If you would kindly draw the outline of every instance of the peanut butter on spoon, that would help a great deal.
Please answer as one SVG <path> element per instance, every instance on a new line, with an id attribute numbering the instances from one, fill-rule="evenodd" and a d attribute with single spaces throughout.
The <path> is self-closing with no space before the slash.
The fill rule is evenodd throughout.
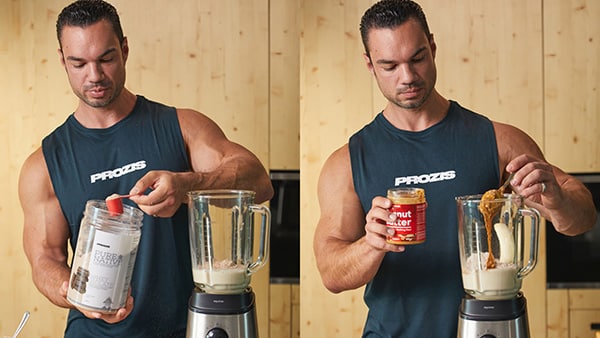
<path id="1" fill-rule="evenodd" d="M 500 188 L 496 189 L 490 189 L 483 194 L 479 205 L 479 209 L 484 218 L 484 222 L 486 230 L 488 247 L 489 253 L 486 264 L 487 269 L 492 269 L 496 267 L 494 255 L 493 257 L 492 242 L 493 218 L 502 208 L 502 203 L 494 203 L 494 201 L 502 198 L 504 194 L 504 191 L 512 179 L 514 174 L 512 172 L 508 178 Z"/>

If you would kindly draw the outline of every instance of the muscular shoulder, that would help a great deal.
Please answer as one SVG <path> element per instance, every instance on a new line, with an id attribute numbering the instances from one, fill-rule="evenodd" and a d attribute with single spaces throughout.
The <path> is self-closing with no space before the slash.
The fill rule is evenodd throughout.
<path id="1" fill-rule="evenodd" d="M 177 115 L 180 122 L 183 126 L 206 127 L 210 127 L 211 124 L 216 125 L 209 117 L 202 113 L 198 111 L 192 109 L 182 108 L 176 108 Z"/>
<path id="2" fill-rule="evenodd" d="M 184 139 L 188 145 L 193 142 L 208 142 L 217 143 L 221 140 L 225 140 L 225 135 L 219 126 L 207 116 L 193 109 L 188 109 L 178 108 L 176 111 Z"/>
<path id="3" fill-rule="evenodd" d="M 345 145 L 334 151 L 325 162 L 322 168 L 319 180 L 319 193 L 321 195 L 330 193 L 334 191 L 343 191 L 345 192 L 354 191 L 351 168 L 349 148 L 347 143 Z"/>
<path id="4" fill-rule="evenodd" d="M 506 164 L 515 157 L 522 154 L 529 154 L 541 159 L 543 159 L 543 153 L 535 141 L 526 133 L 517 127 L 508 124 L 492 121 L 496 137 L 501 166 Z"/>
<path id="5" fill-rule="evenodd" d="M 47 171 L 46 164 L 42 150 L 42 148 L 40 147 L 27 157 L 23 164 L 21 171 L 21 175 L 32 176 L 47 176 L 48 172 Z"/>
<path id="6" fill-rule="evenodd" d="M 328 157 L 323 166 L 322 173 L 321 175 L 333 175 L 340 174 L 345 171 L 350 171 L 350 157 L 349 148 L 348 144 L 346 144 L 336 150 Z"/>
<path id="7" fill-rule="evenodd" d="M 21 169 L 19 180 L 19 195 L 21 199 L 35 198 L 33 196 L 46 196 L 53 195 L 53 191 L 45 159 L 41 148 L 38 148 L 25 160 Z"/>

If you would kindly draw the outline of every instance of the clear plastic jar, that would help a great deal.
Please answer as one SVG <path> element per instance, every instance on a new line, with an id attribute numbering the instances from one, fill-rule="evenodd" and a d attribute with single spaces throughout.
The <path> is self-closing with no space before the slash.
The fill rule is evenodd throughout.
<path id="1" fill-rule="evenodd" d="M 105 201 L 99 200 L 90 200 L 86 204 L 83 218 L 81 222 L 77 244 L 71 269 L 71 274 L 67 297 L 70 302 L 79 307 L 92 311 L 106 313 L 113 313 L 125 305 L 136 257 L 141 231 L 143 216 L 143 211 L 124 204 L 122 214 L 112 215 L 107 209 Z"/>
<path id="2" fill-rule="evenodd" d="M 388 190 L 387 194 L 387 198 L 391 200 L 393 204 L 389 211 L 396 215 L 396 221 L 387 221 L 387 226 L 393 228 L 395 232 L 393 235 L 387 237 L 387 242 L 392 244 L 407 245 L 418 244 L 423 243 L 426 239 L 426 202 L 424 189 L 418 188 L 393 188 Z"/>

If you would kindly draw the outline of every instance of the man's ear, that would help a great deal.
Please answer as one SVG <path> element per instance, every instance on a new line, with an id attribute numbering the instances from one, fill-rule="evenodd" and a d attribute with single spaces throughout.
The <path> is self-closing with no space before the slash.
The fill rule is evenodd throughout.
<path id="1" fill-rule="evenodd" d="M 58 50 L 57 48 L 57 53 L 58 51 L 60 61 L 63 66 L 66 66 L 65 62 L 64 55 L 61 48 L 59 48 Z"/>
<path id="2" fill-rule="evenodd" d="M 124 64 L 127 61 L 128 57 L 129 50 L 127 37 L 124 37 L 124 39 L 121 46 L 122 50 Z"/>
<path id="3" fill-rule="evenodd" d="M 373 65 L 369 55 L 367 54 L 369 53 L 363 53 L 363 57 L 365 61 L 367 67 L 370 72 L 373 72 Z"/>

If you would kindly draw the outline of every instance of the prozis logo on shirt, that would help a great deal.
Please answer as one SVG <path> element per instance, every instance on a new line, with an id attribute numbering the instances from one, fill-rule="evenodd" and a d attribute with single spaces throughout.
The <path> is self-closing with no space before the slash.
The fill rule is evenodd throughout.
<path id="1" fill-rule="evenodd" d="M 92 184 L 100 180 L 103 181 L 108 180 L 119 177 L 132 172 L 146 168 L 146 163 L 144 160 L 136 162 L 129 164 L 127 164 L 119 168 L 113 169 L 90 175 L 91 182 Z"/>
<path id="2" fill-rule="evenodd" d="M 417 184 L 421 184 L 437 182 L 448 180 L 452 180 L 456 177 L 456 173 L 453 169 L 449 171 L 440 172 L 436 173 L 431 173 L 411 176 L 397 177 L 395 179 L 395 186 Z"/>

